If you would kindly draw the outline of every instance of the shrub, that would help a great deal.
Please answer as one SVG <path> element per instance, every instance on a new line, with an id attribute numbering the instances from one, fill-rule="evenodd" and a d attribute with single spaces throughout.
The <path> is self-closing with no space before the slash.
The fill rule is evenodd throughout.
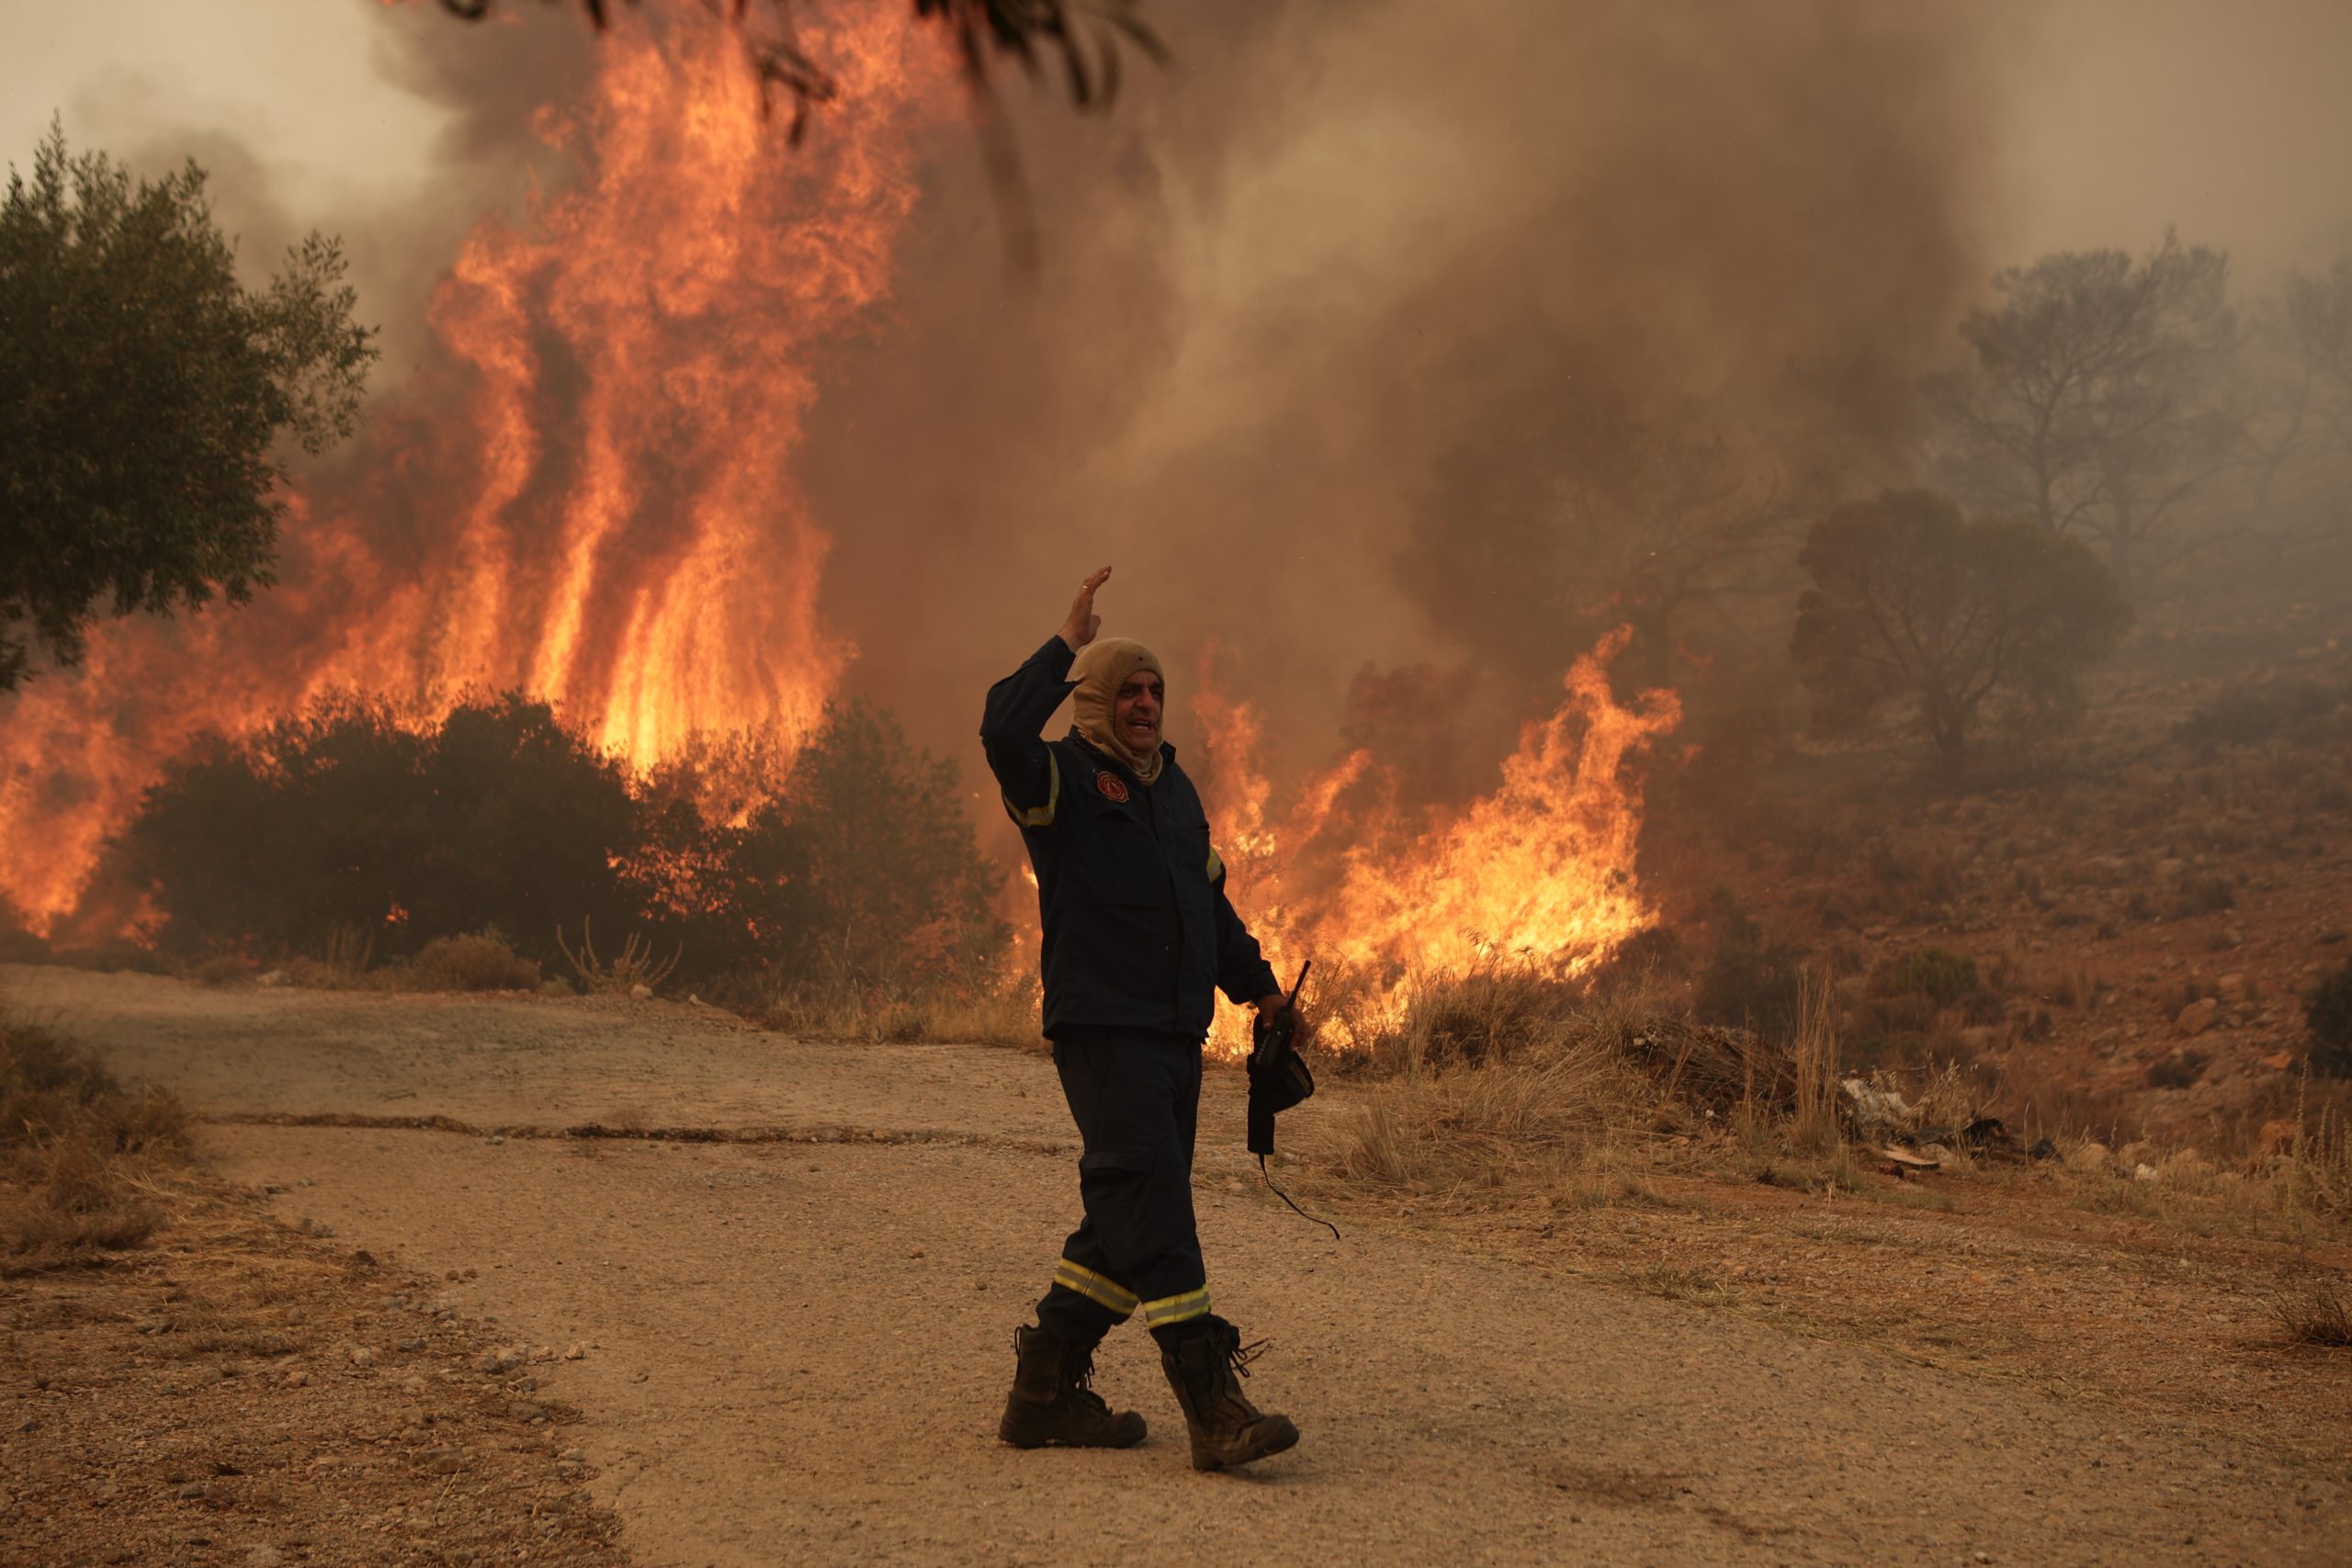
<path id="1" fill-rule="evenodd" d="M 1726 895 L 1717 895 L 1713 950 L 1700 981 L 1693 1010 L 1702 1021 L 1752 1029 L 1770 1040 L 1785 1041 L 1794 1037 L 1800 1007 L 1802 953 L 1792 947 L 1768 940 L 1760 926 Z"/>
<path id="2" fill-rule="evenodd" d="M 228 947 L 292 954 L 319 931 L 348 928 L 377 933 L 393 956 L 490 925 L 525 933 L 539 957 L 551 957 L 555 922 L 594 914 L 625 925 L 633 908 L 616 867 L 639 843 L 639 816 L 623 771 L 540 704 L 511 694 L 461 704 L 436 730 L 416 731 L 383 703 L 339 694 L 241 741 L 209 738 L 150 790 L 117 852 L 124 875 L 165 911 L 156 940 L 165 951 L 192 955 Z"/>
<path id="3" fill-rule="evenodd" d="M 998 872 L 978 849 L 954 765 L 911 746 L 893 717 L 855 702 L 830 708 L 824 724 L 797 757 L 787 788 L 759 808 L 727 845 L 707 905 L 718 918 L 757 936 L 757 957 L 777 978 L 839 989 L 908 994 L 941 986 L 970 986 L 992 977 L 1011 933 L 993 910 Z M 699 923 L 683 932 L 689 953 L 700 950 Z"/>
<path id="4" fill-rule="evenodd" d="M 356 984 L 378 945 L 392 960 L 490 927 L 510 933 L 523 961 L 559 962 L 560 929 L 642 931 L 647 953 L 685 953 L 680 978 L 706 983 L 731 971 L 833 992 L 967 993 L 993 978 L 1011 934 L 993 911 L 1000 872 L 978 849 L 956 769 L 910 745 L 893 719 L 859 703 L 834 708 L 797 754 L 755 734 L 715 742 L 649 776 L 633 777 L 543 705 L 510 694 L 465 702 L 437 728 L 413 728 L 384 704 L 340 695 L 239 742 L 213 737 L 168 770 L 107 860 L 117 894 L 160 907 L 159 945 L 185 960 L 232 951 L 293 959 L 324 932 L 368 933 L 291 970 L 306 983 Z M 441 949 L 407 983 L 468 985 L 474 971 Z M 494 986 L 536 983 L 484 953 Z"/>
<path id="5" fill-rule="evenodd" d="M 469 991 L 535 990 L 540 987 L 541 974 L 538 962 L 518 956 L 506 941 L 494 931 L 486 931 L 469 935 L 435 939 L 402 967 L 399 976 L 406 989 Z"/>
<path id="6" fill-rule="evenodd" d="M 189 977 L 198 983 L 209 987 L 226 986 L 251 979 L 256 971 L 251 960 L 240 953 L 222 953 L 204 962 L 190 971 Z"/>
<path id="7" fill-rule="evenodd" d="M 2314 1043 L 2309 1056 L 2312 1071 L 2325 1077 L 2352 1077 L 2352 960 L 2348 960 L 2318 983 L 2306 997 L 2305 1018 Z"/>
<path id="8" fill-rule="evenodd" d="M 1977 966 L 1972 958 L 1932 946 L 1914 952 L 1881 968 L 1871 978 L 1871 989 L 1884 996 L 1917 996 L 1926 998 L 1939 1008 L 1951 1008 L 1976 993 L 1980 985 Z"/>
<path id="9" fill-rule="evenodd" d="M 2205 748 L 2256 745 L 2284 731 L 2314 726 L 2343 706 L 2344 694 L 2303 680 L 2284 679 L 2227 691 L 2176 726 L 2173 738 L 2184 743 Z"/>

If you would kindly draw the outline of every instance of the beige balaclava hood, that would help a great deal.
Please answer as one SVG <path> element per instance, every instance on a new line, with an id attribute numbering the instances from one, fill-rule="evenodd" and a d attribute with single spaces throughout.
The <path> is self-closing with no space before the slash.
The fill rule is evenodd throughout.
<path id="1" fill-rule="evenodd" d="M 1114 731 L 1114 714 L 1117 694 L 1137 670 L 1148 670 L 1166 680 L 1165 668 L 1148 647 L 1130 638 L 1097 638 L 1078 652 L 1068 677 L 1078 684 L 1072 694 L 1075 727 L 1080 735 L 1098 749 L 1126 762 L 1147 786 L 1156 780 L 1164 759 L 1156 746 L 1146 758 L 1130 751 Z"/>

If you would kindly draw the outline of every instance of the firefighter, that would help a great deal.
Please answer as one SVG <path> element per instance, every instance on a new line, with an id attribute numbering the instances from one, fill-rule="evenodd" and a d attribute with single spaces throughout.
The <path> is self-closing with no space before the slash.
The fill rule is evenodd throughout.
<path id="1" fill-rule="evenodd" d="M 1159 660 L 1139 642 L 1102 637 L 1093 598 L 1112 574 L 1106 566 L 1084 580 L 1062 629 L 989 692 L 981 732 L 985 753 L 1035 870 L 1042 921 L 1043 1026 L 1082 1145 L 1079 1181 L 1085 1216 L 1068 1240 L 1035 1325 L 1016 1329 L 1017 1371 L 999 1434 L 1014 1446 L 1128 1447 L 1142 1440 L 1147 1424 L 1136 1412 L 1114 1412 L 1090 1386 L 1094 1349 L 1109 1329 L 1139 1311 L 1160 1348 L 1163 1369 L 1187 1421 L 1195 1469 L 1242 1464 L 1293 1446 L 1298 1432 L 1287 1416 L 1258 1412 L 1237 1381 L 1249 1357 L 1236 1327 L 1213 1314 L 1190 1189 L 1203 1055 L 1216 990 L 1265 1014 L 1286 1005 L 1276 977 L 1226 896 L 1224 874 L 1198 795 L 1161 738 L 1166 677 Z M 1049 742 L 1039 732 L 1066 698 L 1074 699 L 1074 728 Z"/>

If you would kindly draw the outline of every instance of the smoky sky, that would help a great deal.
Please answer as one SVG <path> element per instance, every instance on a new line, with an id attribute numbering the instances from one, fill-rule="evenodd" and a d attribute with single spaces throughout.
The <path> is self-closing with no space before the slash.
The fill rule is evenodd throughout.
<path id="1" fill-rule="evenodd" d="M 1179 743 L 1193 667 L 1212 649 L 1227 694 L 1259 702 L 1284 767 L 1321 761 L 1377 707 L 1444 710 L 1422 745 L 1489 754 L 1559 672 L 1565 633 L 1536 624 L 1513 541 L 1478 502 L 1577 460 L 1561 423 L 1593 409 L 1718 430 L 1757 462 L 1894 473 L 1914 429 L 1910 388 L 1991 271 L 2049 239 L 2137 248 L 2234 175 L 2250 233 L 2326 244 L 2346 217 L 2288 176 L 2335 122 L 2320 108 L 2256 115 L 2278 61 L 2324 57 L 2341 19 L 2298 0 L 2236 28 L 2191 6 L 1928 6 L 1887 0 L 1770 4 L 1206 0 L 1153 10 L 1177 62 L 1164 72 L 1136 62 L 1113 113 L 1076 116 L 1047 81 L 1001 84 L 1043 258 L 1034 278 L 1007 273 L 1001 207 L 967 125 L 925 133 L 922 204 L 901 243 L 891 303 L 819 366 L 823 392 L 790 467 L 832 544 L 821 606 L 858 651 L 849 688 L 898 708 L 919 740 L 971 766 L 978 693 L 1052 630 L 1083 572 L 1114 562 L 1105 624 L 1154 643 L 1171 663 Z M 597 44 L 569 6 L 526 5 L 481 28 L 418 5 L 368 8 L 367 69 L 434 111 L 340 157 L 354 170 L 374 154 L 413 172 L 396 202 L 370 179 L 295 178 L 297 132 L 227 114 L 205 86 L 103 68 L 53 85 L 72 134 L 152 166 L 197 154 L 252 260 L 314 224 L 341 233 L 388 352 L 378 397 L 395 400 L 433 351 L 424 301 L 472 226 L 566 175 L 534 127 L 592 69 Z M 2167 191 L 2159 139 L 2109 146 L 2103 127 L 2197 125 L 2201 186 Z M 267 33 L 268 6 L 220 6 L 215 44 Z M 31 39 L 61 61 L 106 56 L 51 20 Z M 2068 163 L 2036 130 L 2078 127 Z"/>
<path id="2" fill-rule="evenodd" d="M 1996 118 L 2014 39 L 1951 9 L 1894 6 L 1390 5 L 1190 9 L 1178 69 L 1105 121 L 1078 123 L 1035 105 L 1021 121 L 1046 262 L 1034 288 L 1009 287 L 992 246 L 994 214 L 968 152 L 944 143 L 887 327 L 841 354 L 804 454 L 804 480 L 836 544 L 826 602 L 862 648 L 853 682 L 906 711 L 924 737 L 962 737 L 978 687 L 1051 632 L 1079 575 L 1105 560 L 1119 569 L 1102 601 L 1106 626 L 1154 643 L 1182 673 L 1214 642 L 1228 692 L 1260 701 L 1295 761 L 1337 742 L 1359 677 L 1400 664 L 1510 665 L 1533 645 L 1515 624 L 1514 560 L 1432 478 L 1467 444 L 1506 467 L 1558 465 L 1562 451 L 1484 439 L 1554 400 L 1703 411 L 1762 446 L 1887 449 L 1906 436 L 1909 384 L 1984 272 Z M 1404 560 L 1416 536 L 1447 555 L 1444 598 Z M 1555 687 L 1565 663 L 1496 672 Z"/>

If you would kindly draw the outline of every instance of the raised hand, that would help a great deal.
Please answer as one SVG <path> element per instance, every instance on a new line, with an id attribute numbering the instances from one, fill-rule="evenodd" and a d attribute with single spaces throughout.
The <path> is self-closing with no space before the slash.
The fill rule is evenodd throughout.
<path id="1" fill-rule="evenodd" d="M 1110 578 L 1113 569 L 1106 565 L 1085 579 L 1072 604 L 1068 617 L 1058 635 L 1074 653 L 1096 638 L 1101 629 L 1101 617 L 1092 611 L 1095 593 Z"/>

